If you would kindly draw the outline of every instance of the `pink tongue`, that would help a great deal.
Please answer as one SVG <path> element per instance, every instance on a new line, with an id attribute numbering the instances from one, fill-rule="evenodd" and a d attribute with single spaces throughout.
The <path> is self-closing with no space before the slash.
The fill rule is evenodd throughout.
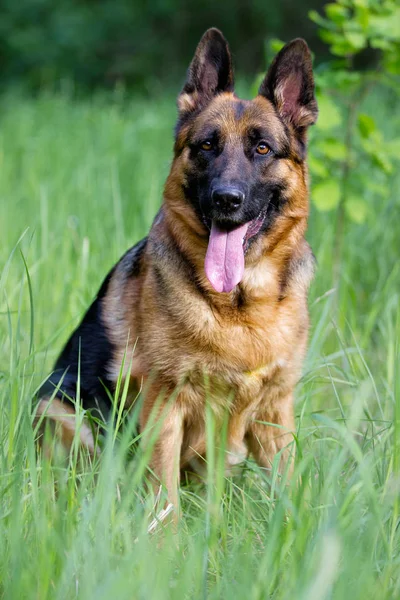
<path id="1" fill-rule="evenodd" d="M 249 225 L 248 223 L 240 226 L 228 232 L 221 230 L 213 221 L 211 230 L 208 247 L 205 260 L 205 270 L 207 277 L 215 290 L 218 292 L 229 292 L 241 281 L 244 271 L 244 258 L 243 241 Z"/>

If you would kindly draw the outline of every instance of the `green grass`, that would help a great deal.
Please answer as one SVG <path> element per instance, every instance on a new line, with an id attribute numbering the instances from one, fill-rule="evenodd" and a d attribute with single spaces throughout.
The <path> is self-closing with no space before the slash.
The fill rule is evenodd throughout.
<path id="1" fill-rule="evenodd" d="M 225 481 L 220 464 L 220 453 L 211 446 L 208 487 L 186 487 L 181 493 L 184 516 L 176 536 L 170 531 L 150 537 L 146 533 L 151 505 L 143 490 L 144 459 L 127 460 L 131 442 L 129 426 L 114 445 L 110 435 L 102 459 L 79 466 L 75 453 L 67 465 L 36 460 L 31 424 L 31 398 L 110 267 L 128 247 L 145 235 L 158 208 L 171 157 L 175 100 L 129 101 L 109 97 L 73 102 L 65 96 L 41 96 L 34 100 L 11 96 L 0 100 L 2 119 L 0 136 L 0 593 L 4 598 L 161 599 L 177 598 L 316 599 L 400 598 L 399 498 L 400 484 L 400 348 L 399 177 L 394 175 L 390 197 L 378 206 L 371 199 L 369 216 L 365 225 L 346 224 L 340 292 L 332 290 L 333 243 L 335 232 L 335 214 L 312 212 L 308 237 L 320 263 L 310 296 L 312 328 L 304 376 L 297 389 L 297 457 L 295 477 L 287 487 L 283 486 L 274 470 L 266 477 L 250 460 L 240 477 Z M 389 107 L 378 114 L 385 128 L 394 127 Z"/>

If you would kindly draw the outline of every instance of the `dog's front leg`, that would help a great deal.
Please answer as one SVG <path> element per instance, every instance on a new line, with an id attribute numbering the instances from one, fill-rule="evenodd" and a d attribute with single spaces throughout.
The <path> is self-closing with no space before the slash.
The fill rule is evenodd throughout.
<path id="1" fill-rule="evenodd" d="M 178 402 L 167 397 L 161 406 L 157 406 L 157 399 L 153 393 L 151 396 L 147 395 L 145 401 L 141 418 L 141 429 L 145 432 L 144 443 L 151 445 L 151 458 L 149 464 L 152 474 L 152 483 L 157 499 L 157 510 L 161 510 L 159 514 L 167 516 L 172 511 L 171 504 L 173 508 L 174 520 L 177 521 L 179 513 L 179 493 L 181 451 L 183 436 L 183 415 Z M 167 503 L 164 509 L 160 503 L 160 486 L 164 486 L 167 494 Z"/>
<path id="2" fill-rule="evenodd" d="M 292 394 L 288 394 L 281 397 L 275 398 L 272 401 L 267 399 L 264 405 L 256 415 L 248 430 L 246 437 L 248 448 L 259 465 L 264 468 L 271 469 L 274 458 L 277 453 L 281 451 L 279 467 L 279 471 L 283 474 L 287 468 L 290 475 L 293 469 L 293 461 L 295 452 L 294 437 L 295 427 L 293 409 L 293 398 Z"/>

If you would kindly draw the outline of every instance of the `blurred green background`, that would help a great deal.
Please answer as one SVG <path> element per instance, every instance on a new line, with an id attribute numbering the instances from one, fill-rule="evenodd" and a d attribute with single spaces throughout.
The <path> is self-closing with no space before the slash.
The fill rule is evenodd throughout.
<path id="1" fill-rule="evenodd" d="M 261 0 L 220 2 L 213 0 L 155 0 L 148 2 L 141 0 L 59 0 L 2 0 L 1 6 L 0 35 L 1 86 L 8 86 L 12 81 L 36 89 L 41 86 L 58 85 L 61 80 L 70 80 L 84 88 L 113 87 L 117 82 L 148 90 L 161 84 L 169 87 L 181 81 L 197 42 L 208 27 L 215 26 L 223 30 L 234 52 L 238 71 L 243 75 L 253 76 L 265 67 L 265 42 L 276 37 L 287 40 L 301 36 L 307 38 L 320 62 L 327 58 L 327 48 L 319 40 L 315 26 L 308 18 L 308 10 L 321 9 L 324 3 L 320 0 L 284 1 Z M 366 62 L 374 58 L 366 56 Z"/>

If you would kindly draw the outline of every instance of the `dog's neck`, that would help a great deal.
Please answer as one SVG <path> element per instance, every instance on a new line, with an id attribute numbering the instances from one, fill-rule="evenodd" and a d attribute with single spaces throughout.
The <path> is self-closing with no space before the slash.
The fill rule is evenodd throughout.
<path id="1" fill-rule="evenodd" d="M 209 232 L 196 216 L 193 209 L 189 208 L 185 213 L 175 208 L 182 205 L 165 198 L 161 211 L 162 215 L 159 225 L 166 230 L 180 252 L 192 267 L 196 278 L 211 303 L 217 306 L 231 306 L 240 303 L 258 302 L 262 301 L 271 302 L 280 297 L 285 274 L 291 261 L 301 253 L 304 242 L 304 236 L 307 226 L 307 213 L 287 214 L 278 215 L 272 227 L 253 242 L 245 256 L 245 269 L 242 281 L 228 294 L 216 292 L 212 287 L 205 274 L 204 266 L 209 237 Z"/>

